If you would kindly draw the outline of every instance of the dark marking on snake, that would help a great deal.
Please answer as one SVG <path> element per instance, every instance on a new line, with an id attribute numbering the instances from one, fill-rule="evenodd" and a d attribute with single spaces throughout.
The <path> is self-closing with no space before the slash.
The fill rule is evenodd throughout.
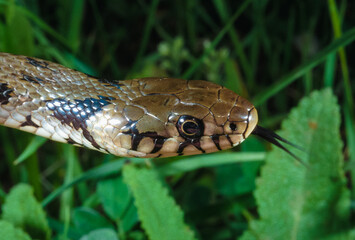
<path id="1" fill-rule="evenodd" d="M 123 86 L 125 85 L 117 82 L 119 81 L 110 80 L 101 78 L 97 78 L 98 81 L 105 84 L 104 86 L 113 86 L 117 88 L 117 89 L 121 89 L 122 85 Z"/>
<path id="2" fill-rule="evenodd" d="M 177 152 L 179 156 L 183 155 L 183 151 L 185 148 L 186 147 L 192 143 L 188 140 L 183 142 L 182 141 L 179 145 L 179 147 L 177 151 Z"/>
<path id="3" fill-rule="evenodd" d="M 97 97 L 101 100 L 109 101 L 116 100 L 116 98 L 112 97 L 103 96 L 101 95 L 97 95 Z"/>
<path id="4" fill-rule="evenodd" d="M 128 121 L 128 123 L 124 126 L 121 128 L 124 133 L 134 135 L 134 134 L 138 135 L 139 133 L 138 129 L 136 127 L 137 121 Z"/>
<path id="5" fill-rule="evenodd" d="M 73 138 L 68 137 L 66 140 L 68 144 L 70 144 L 74 145 L 74 144 L 79 146 L 84 147 L 84 144 L 77 143 L 77 142 L 72 139 Z"/>
<path id="6" fill-rule="evenodd" d="M 103 83 L 107 85 L 103 85 L 107 87 L 113 86 L 117 88 L 117 89 L 121 89 L 121 86 L 124 86 L 124 84 L 118 83 L 118 80 L 110 80 L 103 78 L 98 78 L 89 74 L 84 73 L 87 77 L 95 79 L 101 83 Z M 115 98 L 113 97 L 108 97 L 99 95 L 97 96 L 101 99 L 102 98 L 109 98 L 111 100 L 115 100 Z"/>
<path id="7" fill-rule="evenodd" d="M 70 144 L 77 144 L 73 139 L 69 137 L 69 138 L 66 139 L 67 143 Z"/>
<path id="8" fill-rule="evenodd" d="M 144 137 L 148 137 L 152 139 L 154 143 L 154 147 L 152 151 L 149 153 L 155 153 L 159 151 L 163 146 L 163 145 L 167 139 L 166 137 L 161 136 L 154 132 L 150 132 L 138 133 L 138 132 L 135 128 L 135 123 L 132 128 L 132 133 L 133 131 L 132 138 L 132 150 L 137 150 L 137 148 L 140 142 Z"/>
<path id="9" fill-rule="evenodd" d="M 10 96 L 11 98 L 11 94 L 14 90 L 10 88 L 9 88 L 7 83 L 0 83 L 0 105 L 6 105 L 9 101 Z"/>
<path id="10" fill-rule="evenodd" d="M 143 138 L 143 136 L 141 135 L 133 134 L 131 140 L 131 149 L 137 151 L 138 146 L 140 142 Z"/>
<path id="11" fill-rule="evenodd" d="M 36 128 L 39 128 L 39 126 L 31 120 L 31 115 L 27 115 L 26 117 L 26 121 L 24 122 L 20 125 L 21 127 L 28 126 L 32 126 Z"/>
<path id="12" fill-rule="evenodd" d="M 177 153 L 180 155 L 178 156 L 183 155 L 183 152 L 184 148 L 188 146 L 188 145 L 192 145 L 203 153 L 205 153 L 205 150 L 202 149 L 200 145 L 200 141 L 197 139 L 190 139 L 180 143 L 179 146 Z"/>
<path id="13" fill-rule="evenodd" d="M 165 138 L 155 138 L 154 141 L 154 147 L 152 151 L 151 152 L 152 154 L 158 152 L 162 148 L 164 144 L 167 139 Z"/>
<path id="14" fill-rule="evenodd" d="M 225 135 L 227 139 L 231 145 L 232 147 L 233 145 L 233 143 L 229 135 L 227 134 Z"/>
<path id="15" fill-rule="evenodd" d="M 203 153 L 205 153 L 205 150 L 201 148 L 200 140 L 199 139 L 196 139 L 192 140 L 192 145 L 193 143 L 194 147 L 201 151 Z"/>
<path id="16" fill-rule="evenodd" d="M 96 148 L 96 149 L 100 149 L 100 147 L 92 136 L 86 128 L 82 128 L 84 137 L 92 144 L 92 146 Z"/>
<path id="17" fill-rule="evenodd" d="M 39 61 L 29 57 L 25 58 L 29 61 L 27 62 L 36 67 L 43 68 L 47 68 L 48 70 L 48 63 L 43 61 Z"/>
<path id="18" fill-rule="evenodd" d="M 37 77 L 30 76 L 25 74 L 23 74 L 23 76 L 22 80 L 23 80 L 37 84 L 41 84 L 39 83 L 43 82 L 43 79 L 41 79 Z"/>
<path id="19" fill-rule="evenodd" d="M 149 153 L 155 153 L 161 149 L 164 143 L 167 139 L 164 137 L 159 135 L 155 132 L 146 132 L 140 133 L 136 127 L 136 125 L 137 121 L 131 121 L 125 125 L 122 129 L 125 133 L 126 134 L 128 134 L 132 136 L 131 141 L 131 149 L 137 151 L 138 146 L 140 142 L 144 137 L 148 137 L 152 139 L 154 142 L 154 147 L 152 151 Z"/>
<path id="20" fill-rule="evenodd" d="M 210 136 L 216 146 L 218 150 L 222 150 L 221 149 L 219 142 L 219 135 L 214 135 Z"/>
<path id="21" fill-rule="evenodd" d="M 169 98 L 168 98 L 164 101 L 163 105 L 166 106 L 169 101 Z"/>
<path id="22" fill-rule="evenodd" d="M 84 100 L 74 100 L 74 102 L 69 101 L 61 98 L 57 98 L 49 101 L 46 101 L 46 105 L 49 110 L 53 111 L 52 116 L 53 116 L 62 122 L 62 124 L 72 125 L 76 130 L 82 129 L 84 137 L 96 148 L 100 150 L 100 146 L 96 142 L 87 129 L 86 120 L 90 117 L 94 115 L 98 112 L 103 109 L 101 108 L 111 103 L 109 101 L 102 99 L 91 98 L 87 98 Z"/>

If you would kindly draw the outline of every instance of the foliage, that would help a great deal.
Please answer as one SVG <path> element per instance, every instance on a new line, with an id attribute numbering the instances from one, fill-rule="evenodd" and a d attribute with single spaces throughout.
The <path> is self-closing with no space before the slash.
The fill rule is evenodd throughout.
<path id="1" fill-rule="evenodd" d="M 300 106 L 293 110 L 288 119 L 284 121 L 282 135 L 303 147 L 305 152 L 302 156 L 302 160 L 307 165 L 295 164 L 294 159 L 275 148 L 268 156 L 267 161 L 262 170 L 260 179 L 257 180 L 257 188 L 255 195 L 258 205 L 260 220 L 254 220 L 250 222 L 250 232 L 245 235 L 243 239 L 259 239 L 263 238 L 274 239 L 326 239 L 327 235 L 339 238 L 348 231 L 349 226 L 350 200 L 350 193 L 346 186 L 346 182 L 343 169 L 342 143 L 339 135 L 340 119 L 339 108 L 334 97 L 329 89 L 319 92 L 315 92 L 300 102 Z"/>
<path id="2" fill-rule="evenodd" d="M 142 223 L 142 226 L 146 231 L 150 239 L 187 239 L 185 240 L 194 239 L 194 233 L 184 223 L 182 210 L 178 207 L 172 198 L 168 195 L 167 191 L 158 180 L 154 170 L 142 169 L 138 169 L 133 166 L 128 165 L 123 170 L 123 176 L 132 192 L 135 199 L 135 204 L 138 210 L 138 214 Z"/>
<path id="3" fill-rule="evenodd" d="M 1 206 L 0 235 L 8 238 L 23 239 L 155 239 L 160 230 L 154 223 L 158 219 L 169 226 L 167 234 L 187 234 L 190 238 L 207 239 L 299 239 L 318 238 L 351 239 L 355 237 L 353 208 L 355 177 L 354 84 L 354 71 L 348 67 L 354 65 L 355 4 L 350 0 L 283 1 L 233 0 L 189 1 L 114 1 L 80 0 L 46 1 L 0 0 L 0 51 L 39 57 L 97 76 L 118 79 L 151 76 L 165 76 L 195 79 L 207 79 L 223 85 L 248 98 L 257 106 L 261 125 L 276 130 L 283 120 L 281 135 L 305 148 L 307 153 L 289 148 L 307 164 L 306 168 L 275 148 L 268 154 L 268 144 L 251 136 L 240 146 L 230 151 L 200 156 L 142 160 L 124 159 L 45 140 L 17 130 L 0 127 L 0 202 Z M 36 213 L 32 215 L 28 212 L 29 206 Z"/>
<path id="4" fill-rule="evenodd" d="M 51 233 L 48 224 L 45 214 L 42 208 L 33 195 L 33 189 L 29 185 L 23 184 L 19 184 L 15 186 L 7 196 L 4 204 L 2 207 L 2 216 L 4 228 L 4 234 L 9 234 L 12 232 L 13 235 L 19 234 L 18 235 L 24 238 L 26 234 L 22 234 L 20 230 L 15 230 L 14 226 L 15 227 L 20 228 L 27 233 L 34 239 L 49 239 Z M 5 224 L 8 223 L 9 225 Z"/>
<path id="5" fill-rule="evenodd" d="M 115 232 L 111 229 L 100 229 L 98 230 L 94 230 L 92 231 L 88 234 L 83 236 L 80 240 L 98 240 L 102 239 L 109 240 L 118 240 L 118 238 Z"/>
<path id="6" fill-rule="evenodd" d="M 12 240 L 30 240 L 31 238 L 24 232 L 20 229 L 15 228 L 14 225 L 6 221 L 0 220 L 0 232 L 1 236 L 5 239 Z"/>

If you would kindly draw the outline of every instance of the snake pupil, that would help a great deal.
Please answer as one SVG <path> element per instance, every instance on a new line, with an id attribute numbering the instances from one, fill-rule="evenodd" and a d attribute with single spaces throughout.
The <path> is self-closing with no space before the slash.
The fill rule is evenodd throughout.
<path id="1" fill-rule="evenodd" d="M 185 133 L 190 135 L 191 134 L 195 134 L 198 130 L 198 126 L 195 122 L 189 121 L 187 122 L 185 122 L 182 126 L 182 128 Z"/>
<path id="2" fill-rule="evenodd" d="M 198 138 L 202 136 L 204 130 L 203 123 L 202 121 L 198 119 L 191 116 L 185 115 L 180 117 L 176 125 L 181 136 L 185 138 L 192 139 Z"/>

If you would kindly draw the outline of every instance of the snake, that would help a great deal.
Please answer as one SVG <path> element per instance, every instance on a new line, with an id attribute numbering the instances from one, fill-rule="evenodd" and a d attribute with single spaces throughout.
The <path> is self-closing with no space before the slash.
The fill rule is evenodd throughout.
<path id="1" fill-rule="evenodd" d="M 118 156 L 150 158 L 209 153 L 231 148 L 240 144 L 252 133 L 260 136 L 279 147 L 283 148 L 279 141 L 290 143 L 275 133 L 258 125 L 258 114 L 256 108 L 246 99 L 226 88 L 211 82 L 200 80 L 187 80 L 174 78 L 158 77 L 141 78 L 129 80 L 108 80 L 104 78 L 98 78 L 66 67 L 59 64 L 37 58 L 7 53 L 0 53 L 0 125 L 17 129 L 28 132 L 56 141 L 83 147 Z"/>

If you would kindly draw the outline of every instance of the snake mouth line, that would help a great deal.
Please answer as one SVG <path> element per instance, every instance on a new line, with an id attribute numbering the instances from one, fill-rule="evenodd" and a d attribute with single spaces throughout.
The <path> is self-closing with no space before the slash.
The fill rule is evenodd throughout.
<path id="1" fill-rule="evenodd" d="M 153 143 L 153 148 L 148 154 L 154 154 L 158 153 L 160 154 L 173 153 L 171 152 L 160 152 L 162 149 L 166 141 L 172 138 L 163 137 L 156 134 L 151 133 L 147 134 L 131 134 L 133 133 L 127 134 L 131 136 L 131 146 L 130 150 L 139 151 L 138 146 L 143 138 L 147 137 L 152 139 Z M 215 146 L 216 149 L 221 150 L 233 147 L 235 144 L 231 138 L 228 134 L 216 134 L 209 136 L 202 136 L 207 137 L 211 139 L 211 143 Z M 198 138 L 194 139 L 186 139 L 178 143 L 177 149 L 176 151 L 177 155 L 184 155 L 188 154 L 184 152 L 184 149 L 190 145 L 194 146 L 201 153 L 207 153 L 209 149 L 204 149 L 201 142 L 202 138 Z M 227 141 L 230 144 L 227 147 Z"/>

